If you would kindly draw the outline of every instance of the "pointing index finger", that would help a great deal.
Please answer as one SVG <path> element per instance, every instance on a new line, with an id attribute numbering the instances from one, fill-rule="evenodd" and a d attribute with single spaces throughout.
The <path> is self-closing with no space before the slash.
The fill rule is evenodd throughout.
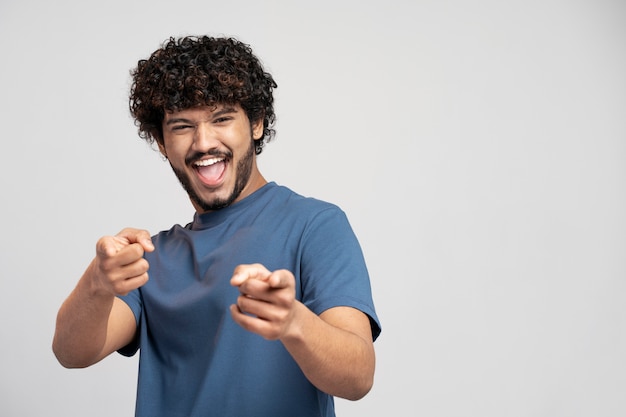
<path id="1" fill-rule="evenodd" d="M 270 271 L 267 270 L 263 265 L 259 264 L 253 264 L 249 265 L 240 265 L 236 267 L 232 276 L 230 282 L 232 286 L 239 286 L 247 280 L 252 278 L 261 280 L 266 281 L 270 275 Z"/>

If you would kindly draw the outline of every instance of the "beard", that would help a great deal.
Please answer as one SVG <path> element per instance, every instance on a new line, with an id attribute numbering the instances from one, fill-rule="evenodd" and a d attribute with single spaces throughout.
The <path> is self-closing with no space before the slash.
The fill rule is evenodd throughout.
<path id="1" fill-rule="evenodd" d="M 229 196 L 225 198 L 215 198 L 209 201 L 202 199 L 196 191 L 193 186 L 188 175 L 182 170 L 177 169 L 170 164 L 173 171 L 184 189 L 193 203 L 205 212 L 218 210 L 226 207 L 232 204 L 239 196 L 248 183 L 252 171 L 253 161 L 255 150 L 254 140 L 250 140 L 250 145 L 245 153 L 237 164 L 235 173 L 236 177 L 235 184 Z M 232 158 L 231 154 L 228 158 Z"/>

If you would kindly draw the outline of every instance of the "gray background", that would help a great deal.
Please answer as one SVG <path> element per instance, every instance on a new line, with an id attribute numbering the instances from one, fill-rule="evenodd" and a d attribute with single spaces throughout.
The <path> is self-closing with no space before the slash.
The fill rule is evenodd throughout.
<path id="1" fill-rule="evenodd" d="M 170 35 L 198 34 L 233 35 L 250 44 L 276 78 L 277 138 L 259 158 L 264 176 L 305 194 L 337 203 L 347 212 L 367 257 L 383 333 L 376 345 L 378 364 L 374 390 L 361 402 L 336 401 L 339 416 L 409 415 L 414 416 L 626 416 L 626 52 L 626 3 L 618 0 L 440 1 L 162 1 L 1 0 L 0 7 L 0 101 L 2 225 L 0 236 L 0 416 L 132 416 L 138 362 L 115 355 L 87 370 L 64 370 L 54 359 L 50 347 L 56 312 L 92 257 L 97 238 L 131 225 L 155 232 L 191 220 L 192 208 L 166 163 L 138 137 L 127 110 L 128 71 Z"/>

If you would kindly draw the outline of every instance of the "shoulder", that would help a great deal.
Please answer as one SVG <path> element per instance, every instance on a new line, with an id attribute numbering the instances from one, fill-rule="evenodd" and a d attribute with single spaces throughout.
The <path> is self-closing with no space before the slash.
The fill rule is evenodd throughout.
<path id="1" fill-rule="evenodd" d="M 274 183 L 270 183 L 271 186 L 268 189 L 268 194 L 269 200 L 280 206 L 285 206 L 291 209 L 297 208 L 297 209 L 312 213 L 316 213 L 329 210 L 332 211 L 343 212 L 336 204 L 313 197 L 308 197 L 294 191 L 288 187 L 280 185 Z"/>

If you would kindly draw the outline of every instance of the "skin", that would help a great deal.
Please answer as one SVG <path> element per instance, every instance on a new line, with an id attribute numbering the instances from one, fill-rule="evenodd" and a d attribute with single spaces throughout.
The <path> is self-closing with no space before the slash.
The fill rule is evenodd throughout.
<path id="1" fill-rule="evenodd" d="M 375 357 L 369 319 L 364 313 L 349 307 L 330 308 L 318 316 L 295 298 L 295 277 L 287 270 L 270 271 L 260 264 L 236 266 L 230 282 L 241 293 L 229 308 L 234 321 L 244 328 L 269 340 L 280 340 L 299 365 L 308 379 L 319 389 L 332 395 L 352 400 L 361 399 L 372 388 L 375 363 Z M 127 228 L 116 235 L 101 237 L 96 244 L 96 255 L 74 289 L 59 310 L 52 349 L 62 365 L 69 368 L 90 366 L 131 342 L 137 330 L 134 315 L 128 306 L 117 298 L 147 283 L 149 266 L 143 255 L 154 250 L 149 231 Z M 163 121 L 163 143 L 160 148 L 188 193 L 195 209 L 201 213 L 214 210 L 241 200 L 267 183 L 256 165 L 256 156 L 250 150 L 254 140 L 258 140 L 263 134 L 262 121 L 250 122 L 240 106 L 218 106 L 214 107 L 200 107 L 167 113 Z M 216 167 L 217 176 L 203 177 L 196 164 L 217 159 L 221 161 Z"/>

